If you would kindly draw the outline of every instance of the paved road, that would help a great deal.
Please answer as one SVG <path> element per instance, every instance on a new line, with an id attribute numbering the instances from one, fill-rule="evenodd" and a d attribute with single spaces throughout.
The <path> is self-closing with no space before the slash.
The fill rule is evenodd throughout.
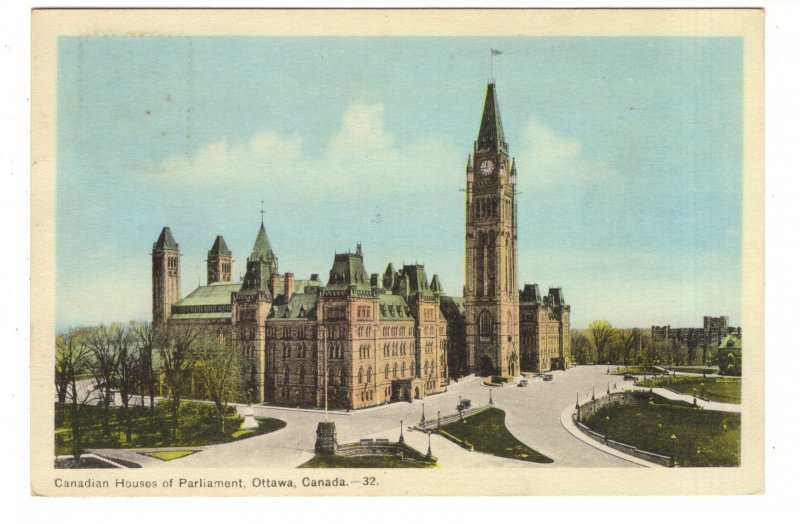
<path id="1" fill-rule="evenodd" d="M 396 440 L 400 432 L 400 421 L 403 420 L 405 440 L 421 451 L 427 450 L 428 438 L 426 434 L 406 429 L 420 421 L 424 403 L 426 418 L 435 418 L 438 410 L 444 414 L 453 412 L 460 396 L 470 399 L 475 406 L 488 403 L 490 389 L 496 406 L 506 411 L 506 422 L 509 429 L 517 438 L 534 449 L 554 459 L 554 464 L 538 464 L 468 452 L 441 437 L 433 436 L 431 442 L 433 454 L 437 456 L 441 467 L 639 467 L 629 461 L 610 455 L 579 440 L 562 427 L 560 417 L 565 407 L 575 404 L 576 392 L 584 399 L 591 397 L 593 385 L 598 394 L 615 385 L 623 388 L 623 376 L 606 375 L 606 366 L 582 366 L 565 371 L 553 372 L 554 380 L 549 382 L 532 378 L 527 388 L 510 386 L 489 388 L 483 385 L 480 379 L 473 377 L 451 384 L 447 392 L 409 403 L 396 403 L 350 413 L 330 413 L 327 419 L 336 422 L 338 441 L 342 443 L 356 441 L 361 438 L 386 438 Z M 138 450 L 94 450 L 99 454 L 112 458 L 116 457 L 140 463 L 146 467 L 188 468 L 197 467 L 260 467 L 293 468 L 312 458 L 317 423 L 325 417 L 323 413 L 256 406 L 255 416 L 267 416 L 285 420 L 288 427 L 273 433 L 228 444 L 202 447 L 199 453 L 169 462 L 164 462 L 140 455 Z"/>

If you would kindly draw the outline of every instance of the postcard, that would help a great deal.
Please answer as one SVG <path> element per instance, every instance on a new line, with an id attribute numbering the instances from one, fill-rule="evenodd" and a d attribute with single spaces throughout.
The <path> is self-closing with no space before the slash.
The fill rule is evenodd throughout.
<path id="1" fill-rule="evenodd" d="M 764 490 L 763 357 L 764 18 L 761 10 L 422 9 L 418 10 L 62 10 L 33 10 L 32 75 L 32 493 L 49 496 L 244 496 L 754 494 Z"/>

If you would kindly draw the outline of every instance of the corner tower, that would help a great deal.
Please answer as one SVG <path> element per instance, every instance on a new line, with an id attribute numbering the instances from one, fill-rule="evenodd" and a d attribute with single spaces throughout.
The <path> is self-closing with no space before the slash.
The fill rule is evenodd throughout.
<path id="1" fill-rule="evenodd" d="M 180 257 L 179 246 L 175 241 L 169 227 L 164 227 L 157 240 L 153 245 L 152 256 L 152 284 L 153 322 L 157 324 L 165 322 L 171 314 L 171 306 L 180 299 L 180 280 L 179 261 Z"/>
<path id="2" fill-rule="evenodd" d="M 474 143 L 473 154 L 468 159 L 466 173 L 466 268 L 464 296 L 466 319 L 467 359 L 469 371 L 484 375 L 514 376 L 519 374 L 519 298 L 517 292 L 516 259 L 516 244 L 517 240 L 515 199 L 516 167 L 509 156 L 509 147 L 505 139 L 494 82 L 488 83 L 478 138 Z"/>
<path id="3" fill-rule="evenodd" d="M 208 251 L 207 264 L 207 284 L 219 282 L 230 282 L 232 271 L 232 254 L 221 235 L 218 235 L 213 244 L 211 250 Z"/>

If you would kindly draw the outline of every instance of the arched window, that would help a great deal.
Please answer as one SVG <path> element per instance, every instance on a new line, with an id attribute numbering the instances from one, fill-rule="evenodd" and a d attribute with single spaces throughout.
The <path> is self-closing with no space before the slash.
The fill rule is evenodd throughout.
<path id="1" fill-rule="evenodd" d="M 387 379 L 389 378 L 389 365 L 390 364 L 386 363 L 384 371 L 384 378 Z"/>
<path id="2" fill-rule="evenodd" d="M 493 320 L 491 315 L 488 311 L 484 311 L 479 315 L 478 322 L 478 328 L 479 334 L 481 338 L 488 338 L 492 335 L 493 327 Z"/>
<path id="3" fill-rule="evenodd" d="M 401 366 L 401 377 L 405 377 L 406 369 L 406 365 L 404 361 Z"/>
<path id="4" fill-rule="evenodd" d="M 299 378 L 299 383 L 304 385 L 305 381 L 305 370 L 304 366 L 301 365 L 298 372 Z"/>
<path id="5" fill-rule="evenodd" d="M 359 368 L 357 377 L 358 383 L 359 384 L 361 384 L 363 381 L 363 367 Z"/>
<path id="6" fill-rule="evenodd" d="M 394 363 L 392 373 L 392 378 L 397 378 L 397 363 Z"/>
<path id="7" fill-rule="evenodd" d="M 333 367 L 332 367 L 328 369 L 328 387 L 336 386 L 335 381 L 335 371 Z"/>
<path id="8" fill-rule="evenodd" d="M 345 368 L 342 368 L 340 372 L 340 385 L 344 386 L 347 384 L 346 379 L 346 372 Z"/>
<path id="9" fill-rule="evenodd" d="M 428 361 L 425 361 L 424 368 L 424 375 L 428 375 Z"/>
<path id="10" fill-rule="evenodd" d="M 372 378 L 372 370 L 371 366 L 369 366 L 367 371 L 366 380 L 367 383 L 370 383 Z"/>
<path id="11" fill-rule="evenodd" d="M 284 384 L 288 384 L 289 382 L 289 370 L 288 366 L 284 366 L 283 369 L 283 378 Z"/>

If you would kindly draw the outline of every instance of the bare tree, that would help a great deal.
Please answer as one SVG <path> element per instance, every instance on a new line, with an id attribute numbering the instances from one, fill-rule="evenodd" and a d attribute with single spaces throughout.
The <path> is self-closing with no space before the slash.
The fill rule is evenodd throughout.
<path id="1" fill-rule="evenodd" d="M 159 344 L 163 343 L 165 339 L 165 331 L 160 324 L 149 322 L 144 322 L 135 325 L 131 328 L 132 336 L 138 352 L 140 356 L 139 361 L 139 386 L 142 391 L 142 395 L 147 394 L 149 401 L 151 420 L 154 415 L 155 395 L 157 380 L 157 376 L 155 362 Z"/>
<path id="2" fill-rule="evenodd" d="M 102 325 L 89 331 L 83 342 L 89 353 L 88 367 L 93 377 L 95 390 L 99 395 L 99 402 L 103 409 L 102 425 L 103 435 L 108 435 L 110 431 L 110 407 L 114 398 L 113 386 L 119 362 L 119 354 L 115 339 L 119 334 L 120 327 L 116 324 L 109 327 Z"/>
<path id="3" fill-rule="evenodd" d="M 173 442 L 176 438 L 179 421 L 179 405 L 181 400 L 190 390 L 193 377 L 192 373 L 197 362 L 196 349 L 197 342 L 202 333 L 202 329 L 194 325 L 183 325 L 167 324 L 162 342 L 158 344 L 159 365 L 169 392 L 171 403 L 171 416 L 172 422 L 171 435 Z"/>
<path id="4" fill-rule="evenodd" d="M 241 397 L 245 392 L 246 382 L 243 373 L 243 360 L 240 348 L 233 341 L 227 340 L 221 335 L 206 334 L 198 339 L 197 348 L 197 362 L 195 374 L 198 378 L 208 398 L 213 401 L 216 411 L 218 432 L 225 433 L 225 414 L 229 403 Z"/>
<path id="5" fill-rule="evenodd" d="M 132 431 L 131 416 L 129 407 L 131 399 L 136 393 L 139 383 L 141 354 L 138 347 L 135 343 L 134 336 L 129 327 L 120 326 L 112 334 L 111 340 L 114 352 L 117 356 L 118 365 L 115 372 L 116 378 L 114 382 L 120 393 L 121 409 L 125 430 L 126 442 L 130 443 L 132 439 Z"/>
<path id="6" fill-rule="evenodd" d="M 79 384 L 79 376 L 87 366 L 89 353 L 87 348 L 82 342 L 82 337 L 87 334 L 81 330 L 72 330 L 58 336 L 56 340 L 56 385 L 60 403 L 70 403 L 70 417 L 69 424 L 72 435 L 72 454 L 75 459 L 79 459 L 83 449 L 82 420 L 82 408 L 89 401 L 94 389 L 86 384 Z"/>
<path id="7" fill-rule="evenodd" d="M 606 351 L 609 343 L 612 339 L 614 333 L 614 329 L 610 323 L 605 320 L 596 320 L 588 325 L 590 335 L 596 349 L 599 362 L 605 362 L 607 357 Z"/>

